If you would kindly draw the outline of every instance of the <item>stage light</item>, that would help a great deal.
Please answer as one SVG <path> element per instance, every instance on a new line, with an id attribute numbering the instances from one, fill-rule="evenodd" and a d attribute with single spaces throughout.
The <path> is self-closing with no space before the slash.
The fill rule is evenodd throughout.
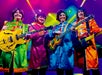
<path id="1" fill-rule="evenodd" d="M 75 73 L 77 74 L 73 74 L 76 75 L 84 75 L 80 73 Z"/>
<path id="2" fill-rule="evenodd" d="M 42 12 L 41 8 L 40 10 L 39 8 L 39 12 Z"/>
<path id="3" fill-rule="evenodd" d="M 68 23 L 70 23 L 74 21 L 75 21 L 76 17 L 77 9 L 76 7 L 72 5 L 73 6 L 70 6 L 66 9 L 65 10 L 66 14 L 67 12 L 68 18 Z"/>
<path id="4" fill-rule="evenodd" d="M 35 16 L 36 13 L 31 4 L 29 0 L 26 0 L 27 3 L 31 9 Z"/>
<path id="5" fill-rule="evenodd" d="M 45 22 L 45 26 L 53 26 L 59 24 L 59 21 L 56 20 L 56 14 L 54 13 L 49 13 L 47 17 Z"/>
<path id="6" fill-rule="evenodd" d="M 82 0 L 82 2 L 80 6 L 81 7 L 83 7 L 84 3 L 85 5 L 86 0 Z"/>

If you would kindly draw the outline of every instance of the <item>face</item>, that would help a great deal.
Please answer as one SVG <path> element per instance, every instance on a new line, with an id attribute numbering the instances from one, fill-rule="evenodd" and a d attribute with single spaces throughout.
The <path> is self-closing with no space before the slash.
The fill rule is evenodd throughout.
<path id="1" fill-rule="evenodd" d="M 17 20 L 21 20 L 22 18 L 22 12 L 21 14 L 19 10 L 17 10 L 14 14 L 14 19 Z"/>
<path id="2" fill-rule="evenodd" d="M 59 18 L 60 22 L 64 22 L 66 19 L 66 14 L 65 13 L 61 13 L 59 16 Z"/>
<path id="3" fill-rule="evenodd" d="M 80 18 L 84 18 L 84 12 L 80 10 L 78 12 L 78 17 Z"/>
<path id="4" fill-rule="evenodd" d="M 45 22 L 45 18 L 41 16 L 38 16 L 37 21 L 42 24 Z"/>

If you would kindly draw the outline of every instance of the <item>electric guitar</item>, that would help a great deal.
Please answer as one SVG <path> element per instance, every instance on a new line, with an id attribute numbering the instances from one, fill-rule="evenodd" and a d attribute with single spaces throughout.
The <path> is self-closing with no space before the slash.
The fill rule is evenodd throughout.
<path id="1" fill-rule="evenodd" d="M 3 51 L 8 52 L 15 49 L 16 45 L 19 44 L 23 44 L 27 41 L 22 37 L 26 36 L 26 34 L 32 34 L 43 30 L 47 30 L 52 28 L 51 25 L 50 27 L 46 27 L 42 29 L 30 32 L 23 34 L 22 35 L 22 30 L 17 30 L 13 31 L 7 30 L 2 30 L 0 33 L 0 49 Z"/>
<path id="2" fill-rule="evenodd" d="M 55 50 L 56 46 L 60 44 L 61 43 L 61 39 L 64 35 L 70 31 L 72 30 L 70 29 L 66 30 L 63 34 L 58 35 L 54 35 L 56 36 L 50 41 L 49 40 L 48 46 L 50 49 L 51 50 Z M 73 26 L 74 28 L 78 26 L 84 22 L 86 22 L 94 17 L 93 15 L 89 15 L 89 16 L 82 20 L 77 23 L 77 24 Z"/>

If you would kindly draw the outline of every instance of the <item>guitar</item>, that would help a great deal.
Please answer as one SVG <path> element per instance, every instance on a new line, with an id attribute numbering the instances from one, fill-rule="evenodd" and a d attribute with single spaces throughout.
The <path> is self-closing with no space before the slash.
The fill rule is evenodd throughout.
<path id="1" fill-rule="evenodd" d="M 60 44 L 61 43 L 61 39 L 64 35 L 70 31 L 72 30 L 70 29 L 66 30 L 63 34 L 58 35 L 54 35 L 56 36 L 50 41 L 49 40 L 48 46 L 50 49 L 51 50 L 55 50 L 56 46 Z M 84 22 L 86 22 L 94 17 L 93 15 L 89 15 L 89 16 L 82 20 L 77 23 L 77 24 L 73 26 L 74 28 L 78 26 Z"/>
<path id="2" fill-rule="evenodd" d="M 46 27 L 39 30 L 34 31 L 23 34 L 22 35 L 22 30 L 19 29 L 19 30 L 12 31 L 8 30 L 2 30 L 0 33 L 0 49 L 5 52 L 8 52 L 14 50 L 17 44 L 23 44 L 27 41 L 22 37 L 26 36 L 26 34 L 32 34 L 43 30 L 47 30 L 52 28 L 51 25 L 50 27 Z"/>

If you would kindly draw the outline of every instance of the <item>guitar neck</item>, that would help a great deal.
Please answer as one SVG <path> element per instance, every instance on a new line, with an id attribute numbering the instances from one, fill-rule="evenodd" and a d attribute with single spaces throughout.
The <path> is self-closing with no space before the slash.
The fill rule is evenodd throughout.
<path id="1" fill-rule="evenodd" d="M 80 21 L 75 25 L 73 25 L 74 28 L 78 26 L 84 22 L 85 22 L 93 18 L 93 15 L 90 15 L 84 19 Z M 71 30 L 72 29 L 69 29 L 67 30 L 58 37 L 58 39 L 61 39 L 65 34 Z M 68 26 L 68 22 L 66 25 Z"/>
<path id="2" fill-rule="evenodd" d="M 70 29 L 67 30 L 58 37 L 58 39 L 61 39 L 64 35 L 70 31 Z"/>
<path id="3" fill-rule="evenodd" d="M 50 26 L 48 27 L 42 28 L 42 29 L 30 32 L 22 34 L 19 36 L 17 37 L 20 38 L 25 37 L 27 33 L 28 34 L 33 34 L 40 31 L 51 29 L 54 27 Z"/>
<path id="4" fill-rule="evenodd" d="M 60 35 L 57 39 L 61 39 L 64 35 L 70 31 L 71 31 L 71 29 L 67 29 L 65 32 Z M 83 22 L 86 20 L 83 20 L 79 22 L 74 26 L 73 25 L 74 28 L 78 26 Z"/>

